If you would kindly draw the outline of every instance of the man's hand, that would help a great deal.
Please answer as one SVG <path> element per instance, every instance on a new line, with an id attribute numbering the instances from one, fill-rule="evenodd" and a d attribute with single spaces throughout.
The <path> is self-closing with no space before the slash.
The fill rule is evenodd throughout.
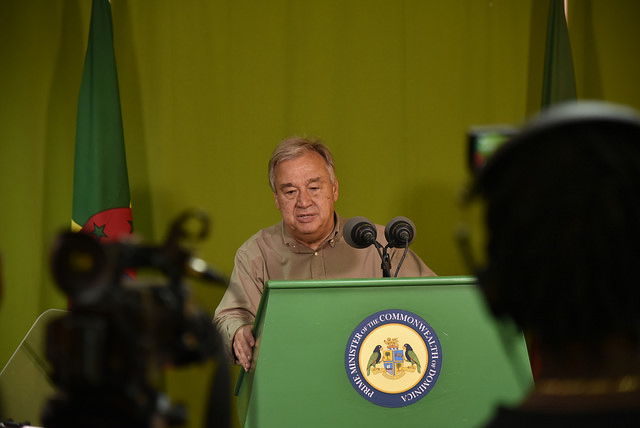
<path id="1" fill-rule="evenodd" d="M 233 349 L 237 364 L 239 364 L 243 367 L 245 371 L 249 371 L 251 365 L 253 353 L 253 348 L 255 344 L 255 340 L 252 333 L 252 325 L 245 325 L 237 329 L 233 339 Z"/>

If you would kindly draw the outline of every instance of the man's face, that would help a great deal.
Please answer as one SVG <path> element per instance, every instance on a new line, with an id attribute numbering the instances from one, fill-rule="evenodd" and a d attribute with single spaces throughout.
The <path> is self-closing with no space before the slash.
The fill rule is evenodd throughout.
<path id="1" fill-rule="evenodd" d="M 274 169 L 275 199 L 276 206 L 280 211 L 286 228 L 295 239 L 311 248 L 315 249 L 332 230 L 334 225 L 334 204 L 338 198 L 338 182 L 332 183 L 328 169 L 322 156 L 315 152 L 307 152 L 301 156 L 278 163 Z"/>

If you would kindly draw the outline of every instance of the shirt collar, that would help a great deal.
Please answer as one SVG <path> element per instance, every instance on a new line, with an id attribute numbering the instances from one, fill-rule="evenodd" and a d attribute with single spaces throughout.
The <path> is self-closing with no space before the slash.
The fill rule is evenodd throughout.
<path id="1" fill-rule="evenodd" d="M 294 249 L 300 252 L 315 252 L 305 245 L 298 242 L 288 231 L 285 226 L 283 221 L 280 222 L 281 228 L 282 241 L 284 245 L 292 249 Z M 334 212 L 334 226 L 333 230 L 319 248 L 321 249 L 328 245 L 333 248 L 341 238 L 341 232 L 343 225 L 343 219 Z"/>

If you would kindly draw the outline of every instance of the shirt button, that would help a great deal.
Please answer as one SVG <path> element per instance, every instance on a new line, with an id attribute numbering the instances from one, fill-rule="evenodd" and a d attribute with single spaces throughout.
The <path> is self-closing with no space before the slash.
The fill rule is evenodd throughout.
<path id="1" fill-rule="evenodd" d="M 317 256 L 318 254 L 317 250 L 315 253 L 314 251 L 314 256 Z"/>

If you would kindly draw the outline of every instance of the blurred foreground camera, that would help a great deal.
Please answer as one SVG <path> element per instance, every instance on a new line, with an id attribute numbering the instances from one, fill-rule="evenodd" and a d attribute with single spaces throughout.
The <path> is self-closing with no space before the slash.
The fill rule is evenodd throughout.
<path id="1" fill-rule="evenodd" d="M 207 216 L 189 211 L 174 221 L 164 243 L 158 246 L 144 245 L 133 241 L 102 243 L 88 234 L 67 232 L 59 235 L 52 252 L 52 271 L 57 284 L 69 298 L 70 312 L 48 324 L 46 339 L 46 354 L 52 366 L 52 377 L 58 392 L 47 404 L 43 414 L 43 423 L 48 427 L 105 426 L 174 426 L 184 423 L 185 415 L 182 409 L 171 406 L 167 398 L 158 392 L 164 367 L 185 365 L 221 355 L 221 345 L 210 316 L 190 302 L 184 277 L 193 276 L 219 283 L 225 283 L 226 279 L 211 269 L 201 260 L 192 255 L 193 246 L 207 236 L 209 223 Z"/>

